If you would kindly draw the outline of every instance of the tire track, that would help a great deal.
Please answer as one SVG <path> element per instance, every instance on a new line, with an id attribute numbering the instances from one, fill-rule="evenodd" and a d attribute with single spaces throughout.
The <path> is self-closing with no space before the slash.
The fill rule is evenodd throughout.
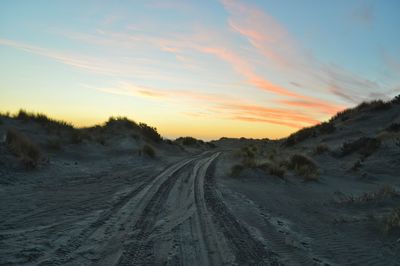
<path id="1" fill-rule="evenodd" d="M 215 164 L 207 170 L 204 189 L 205 193 L 205 201 L 212 213 L 215 221 L 219 226 L 228 242 L 230 247 L 234 254 L 238 265 L 280 265 L 276 259 L 276 255 L 270 251 L 267 251 L 264 245 L 259 241 L 253 238 L 245 226 L 242 225 L 228 209 L 224 203 L 220 198 L 215 187 L 215 183 L 213 175 Z"/>

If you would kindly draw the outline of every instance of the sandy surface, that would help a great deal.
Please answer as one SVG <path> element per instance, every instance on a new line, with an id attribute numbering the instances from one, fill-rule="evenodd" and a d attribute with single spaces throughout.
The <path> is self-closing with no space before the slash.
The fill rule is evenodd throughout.
<path id="1" fill-rule="evenodd" d="M 139 153 L 146 141 L 130 132 L 109 133 L 106 144 L 88 140 L 78 144 L 63 142 L 60 150 L 45 149 L 46 156 L 36 169 L 25 169 L 7 149 L 5 142 L 0 144 L 0 265 L 400 265 L 400 229 L 383 232 L 383 220 L 391 211 L 400 206 L 400 145 L 395 144 L 400 134 L 384 132 L 390 123 L 400 123 L 400 107 L 379 113 L 360 113 L 345 121 L 335 121 L 336 131 L 330 134 L 319 134 L 291 147 L 284 146 L 282 141 L 226 139 L 214 142 L 216 149 L 207 144 L 184 147 L 172 142 L 150 143 L 157 153 L 154 159 Z M 300 153 L 312 160 L 318 167 L 318 180 L 306 181 L 287 167 L 284 177 L 280 178 L 256 166 L 246 168 L 238 175 L 232 176 L 231 167 L 239 162 L 238 151 L 250 145 L 256 147 L 254 160 L 256 164 L 268 163 L 273 164 Z M 342 144 L 362 137 L 381 138 L 381 145 L 366 157 L 356 151 L 344 155 L 340 154 Z M 0 126 L 0 137 L 10 125 L 17 128 L 42 146 L 51 138 L 55 137 L 34 124 L 22 124 L 10 119 Z M 315 154 L 315 147 L 322 143 L 330 148 L 325 153 Z M 382 188 L 390 188 L 388 194 L 379 194 Z"/>
<path id="2" fill-rule="evenodd" d="M 62 180 L 48 179 L 48 182 L 2 187 L 1 200 L 2 204 L 1 215 L 6 218 L 0 225 L 2 264 L 20 264 L 57 265 L 61 264 L 80 265 L 140 265 L 144 264 L 195 265 L 268 264 L 275 262 L 275 257 L 234 218 L 219 197 L 214 185 L 212 172 L 210 167 L 221 153 L 218 152 L 207 152 L 177 161 L 158 172 L 153 165 L 141 165 L 132 170 L 133 164 L 129 167 L 118 165 L 97 173 L 93 172 L 87 176 L 69 174 L 70 178 Z"/>

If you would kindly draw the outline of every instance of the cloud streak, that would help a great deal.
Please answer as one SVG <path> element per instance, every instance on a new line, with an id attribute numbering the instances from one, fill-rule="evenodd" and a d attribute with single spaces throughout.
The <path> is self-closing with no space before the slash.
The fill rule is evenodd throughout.
<path id="1" fill-rule="evenodd" d="M 322 89 L 342 99 L 346 102 L 353 104 L 365 100 L 369 98 L 360 96 L 359 91 L 367 91 L 366 96 L 380 88 L 379 84 L 345 70 L 333 64 L 327 64 L 320 61 L 316 58 L 310 52 L 306 52 L 282 25 L 271 16 L 253 6 L 247 5 L 242 2 L 233 0 L 221 0 L 221 2 L 230 15 L 228 23 L 232 30 L 247 39 L 254 48 L 270 62 L 274 64 L 279 70 L 284 71 L 295 79 L 299 78 L 307 80 L 301 83 L 307 83 L 308 87 L 312 87 L 318 90 Z"/>

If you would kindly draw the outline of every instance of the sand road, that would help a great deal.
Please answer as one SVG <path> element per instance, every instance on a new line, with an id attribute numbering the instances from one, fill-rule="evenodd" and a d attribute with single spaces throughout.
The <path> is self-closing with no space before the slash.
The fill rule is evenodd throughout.
<path id="1" fill-rule="evenodd" d="M 220 153 L 206 153 L 199 156 L 184 160 L 171 166 L 161 173 L 136 196 L 132 198 L 133 204 L 129 209 L 133 211 L 132 215 L 121 224 L 126 229 L 115 233 L 113 239 L 102 248 L 105 255 L 95 263 L 123 265 L 147 265 L 151 264 L 190 265 L 231 265 L 241 260 L 247 263 L 268 263 L 268 254 L 261 245 L 248 234 L 246 230 L 233 222 L 230 217 L 221 215 L 225 210 L 221 210 L 221 204 L 217 204 L 217 199 L 213 194 L 208 174 L 210 166 Z"/>
<path id="2" fill-rule="evenodd" d="M 260 242 L 253 238 L 248 231 L 232 215 L 221 199 L 218 191 L 214 185 L 212 166 L 220 152 L 206 152 L 201 154 L 187 158 L 168 166 L 157 174 L 147 177 L 139 174 L 129 183 L 116 189 L 111 195 L 104 192 L 97 180 L 95 191 L 84 184 L 77 184 L 75 189 L 83 191 L 91 189 L 92 199 L 88 195 L 71 199 L 64 198 L 63 218 L 52 219 L 60 208 L 61 203 L 57 203 L 58 208 L 52 210 L 49 206 L 8 219 L 8 223 L 0 225 L 1 251 L 5 264 L 36 265 L 191 265 L 274 264 L 273 257 Z M 116 176 L 118 169 L 104 176 Z M 132 173 L 128 171 L 118 173 L 120 181 L 122 175 Z M 84 208 L 80 213 L 75 211 L 79 208 Z M 104 180 L 104 186 L 111 181 Z M 118 179 L 111 179 L 115 184 Z M 67 190 L 67 185 L 61 189 Z M 65 217 L 65 213 L 72 214 Z"/>

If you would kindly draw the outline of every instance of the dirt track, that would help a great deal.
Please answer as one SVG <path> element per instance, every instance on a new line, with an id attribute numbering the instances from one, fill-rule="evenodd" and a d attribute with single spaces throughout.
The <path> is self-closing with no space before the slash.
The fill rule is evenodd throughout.
<path id="1" fill-rule="evenodd" d="M 74 178 L 76 184 L 70 181 L 65 184 L 56 195 L 64 195 L 65 198 L 53 199 L 55 208 L 51 208 L 50 202 L 45 202 L 54 188 L 51 184 L 44 190 L 36 191 L 35 195 L 44 194 L 43 206 L 14 216 L 0 224 L 1 251 L 4 256 L 1 264 L 13 263 L 21 264 L 58 265 L 74 265 L 146 265 L 161 264 L 178 265 L 269 264 L 275 262 L 261 243 L 252 237 L 246 229 L 236 221 L 219 197 L 214 184 L 212 167 L 219 152 L 205 152 L 205 153 L 182 160 L 167 167 L 155 176 L 148 167 L 134 173 L 123 169 L 112 169 L 94 177 L 91 183 L 87 177 Z M 116 182 L 121 182 L 121 176 L 135 174 L 133 178 L 125 177 L 125 184 L 117 186 Z"/>

